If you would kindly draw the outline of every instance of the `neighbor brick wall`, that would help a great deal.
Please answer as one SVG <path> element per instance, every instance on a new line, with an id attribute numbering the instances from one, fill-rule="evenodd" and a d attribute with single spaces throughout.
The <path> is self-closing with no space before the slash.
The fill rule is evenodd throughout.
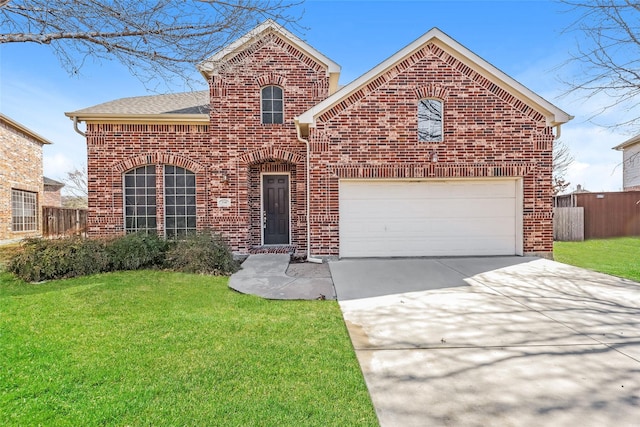
<path id="1" fill-rule="evenodd" d="M 43 174 L 42 143 L 27 135 L 4 121 L 0 121 L 0 241 L 36 236 L 41 234 L 41 201 L 43 197 Z M 38 209 L 38 229 L 34 231 L 12 232 L 12 210 L 11 199 L 12 189 L 17 189 L 37 193 Z"/>
<path id="2" fill-rule="evenodd" d="M 42 206 L 58 207 L 62 207 L 62 203 L 61 190 L 58 186 L 45 186 L 43 196 L 42 202 Z"/>
<path id="3" fill-rule="evenodd" d="M 315 254 L 338 255 L 339 234 L 338 182 L 340 178 L 419 178 L 522 177 L 524 186 L 524 253 L 550 254 L 552 250 L 552 189 L 551 185 L 552 129 L 546 125 L 545 118 L 436 46 L 428 45 L 320 117 L 315 128 L 311 129 L 312 155 L 311 188 L 312 232 L 311 244 Z M 417 101 L 425 96 L 442 99 L 444 107 L 444 137 L 441 143 L 417 142 Z M 433 153 L 437 153 L 438 163 L 432 162 Z"/>

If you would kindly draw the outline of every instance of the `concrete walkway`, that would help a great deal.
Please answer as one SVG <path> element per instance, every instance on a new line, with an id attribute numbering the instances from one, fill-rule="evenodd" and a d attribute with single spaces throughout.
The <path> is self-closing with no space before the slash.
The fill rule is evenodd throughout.
<path id="1" fill-rule="evenodd" d="M 381 426 L 640 426 L 640 284 L 538 258 L 500 257 L 408 260 L 344 260 L 329 263 L 339 302 Z"/>
<path id="2" fill-rule="evenodd" d="M 295 263 L 290 263 L 290 256 L 286 254 L 257 254 L 249 256 L 242 264 L 241 270 L 231 276 L 229 282 L 229 287 L 241 293 L 256 295 L 267 299 L 288 300 L 336 299 L 335 290 L 327 264 Z"/>

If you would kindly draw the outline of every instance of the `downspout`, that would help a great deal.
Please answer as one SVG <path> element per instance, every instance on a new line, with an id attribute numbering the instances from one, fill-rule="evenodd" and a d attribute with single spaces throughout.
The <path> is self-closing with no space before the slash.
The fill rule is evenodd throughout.
<path id="1" fill-rule="evenodd" d="M 74 129 L 76 132 L 84 137 L 86 137 L 86 133 L 81 131 L 78 127 L 78 118 L 79 117 L 75 116 L 73 118 L 74 125 Z"/>
<path id="2" fill-rule="evenodd" d="M 296 135 L 298 140 L 306 144 L 306 217 L 307 253 L 307 261 L 314 263 L 323 263 L 323 259 L 311 257 L 310 225 L 310 142 L 306 139 L 302 138 L 298 118 L 293 118 L 296 126 Z"/>
<path id="3" fill-rule="evenodd" d="M 560 138 L 561 134 L 561 125 L 559 124 L 555 126 L 556 132 L 556 134 L 554 140 L 558 140 Z"/>

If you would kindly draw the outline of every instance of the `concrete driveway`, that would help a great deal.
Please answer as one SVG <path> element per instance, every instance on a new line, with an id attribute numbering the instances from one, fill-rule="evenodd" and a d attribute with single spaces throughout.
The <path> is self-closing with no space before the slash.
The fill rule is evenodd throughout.
<path id="1" fill-rule="evenodd" d="M 490 257 L 486 258 L 343 260 L 329 263 L 340 305 L 381 425 L 393 426 L 640 426 L 640 284 L 542 259 L 522 257 Z"/>

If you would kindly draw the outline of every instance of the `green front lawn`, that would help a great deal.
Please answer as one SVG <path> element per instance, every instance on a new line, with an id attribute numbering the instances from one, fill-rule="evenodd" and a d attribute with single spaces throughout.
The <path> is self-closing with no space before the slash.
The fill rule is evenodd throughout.
<path id="1" fill-rule="evenodd" d="M 628 237 L 622 238 L 589 240 L 581 242 L 554 242 L 554 259 L 560 262 L 634 280 L 640 282 L 640 237 Z"/>
<path id="2" fill-rule="evenodd" d="M 168 426 L 188 425 L 217 426 L 334 426 L 377 425 L 377 420 L 337 303 L 333 301 L 270 301 L 235 293 L 227 288 L 227 278 L 156 271 L 136 271 L 115 273 L 36 284 L 25 284 L 0 271 L 0 419 L 4 426 L 44 425 L 49 426 L 141 425 Z"/>

